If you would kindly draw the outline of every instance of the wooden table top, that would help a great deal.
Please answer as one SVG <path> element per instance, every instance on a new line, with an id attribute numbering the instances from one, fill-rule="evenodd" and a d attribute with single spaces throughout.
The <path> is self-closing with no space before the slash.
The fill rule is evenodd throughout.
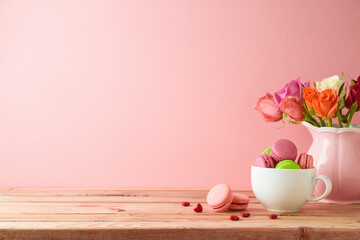
<path id="1" fill-rule="evenodd" d="M 220 213 L 214 213 L 206 203 L 207 190 L 190 190 L 106 189 L 94 188 L 90 189 L 38 188 L 34 189 L 24 188 L 0 188 L 0 239 L 131 239 L 264 239 L 360 239 L 360 204 L 346 205 L 339 205 L 320 203 L 308 203 L 298 213 L 284 214 L 279 214 L 278 219 L 268 219 L 268 212 L 257 200 L 251 191 L 234 191 L 248 195 L 251 199 L 247 211 L 252 215 L 247 218 L 241 218 L 241 212 L 235 211 Z M 204 209 L 203 213 L 195 213 L 193 209 L 197 203 L 201 203 Z M 228 219 L 232 215 L 239 215 L 240 221 L 234 221 Z M 189 207 L 184 207 L 179 203 L 186 201 L 192 202 Z"/>

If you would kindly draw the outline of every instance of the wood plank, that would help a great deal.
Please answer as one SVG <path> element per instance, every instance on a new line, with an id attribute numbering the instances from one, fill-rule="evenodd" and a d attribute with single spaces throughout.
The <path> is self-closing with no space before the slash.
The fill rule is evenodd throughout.
<path id="1" fill-rule="evenodd" d="M 183 221 L 175 222 L 171 221 L 165 222 L 136 222 L 124 221 L 114 222 L 110 221 L 104 222 L 29 222 L 0 222 L 0 230 L 7 229 L 11 226 L 11 229 L 68 229 L 82 229 L 86 230 L 93 229 L 127 229 L 131 230 L 144 229 L 182 229 L 186 228 L 199 229 L 233 229 L 240 230 L 245 228 L 252 229 L 264 228 L 273 229 L 284 229 L 284 230 L 293 228 L 304 227 L 323 228 L 325 227 L 335 229 L 348 229 L 359 230 L 359 224 L 355 222 L 348 222 L 338 225 L 339 221 L 331 221 L 322 223 L 320 222 L 316 223 L 304 222 L 299 225 L 299 221 L 292 221 L 288 222 L 287 219 L 280 219 L 273 220 L 263 216 L 263 217 L 254 221 L 248 221 L 246 218 L 239 221 L 214 221 L 198 220 L 196 226 L 194 226 L 193 222 L 187 221 Z"/>
<path id="2" fill-rule="evenodd" d="M 185 222 L 192 221 L 192 227 L 198 227 L 198 221 L 217 222 L 215 223 L 223 222 L 228 223 L 230 215 L 241 215 L 237 213 L 217 214 L 212 215 L 206 214 L 195 216 L 188 214 L 179 215 L 175 214 L 134 213 L 125 213 L 121 214 L 111 213 L 35 213 L 2 213 L 0 216 L 0 222 L 124 222 L 122 221 L 131 222 Z M 312 216 L 301 215 L 297 216 L 279 216 L 278 220 L 285 221 L 289 223 L 297 223 L 302 225 L 310 224 L 306 226 L 313 226 L 313 222 L 321 223 L 321 226 L 326 226 L 321 222 L 324 220 L 324 216 Z M 338 226 L 345 226 L 349 223 L 352 223 L 360 228 L 359 217 L 355 216 L 352 219 L 347 216 L 337 216 L 325 221 L 329 224 L 335 224 Z M 269 221 L 275 221 L 268 218 L 266 214 L 259 214 L 255 215 L 253 214 L 248 218 L 241 218 L 241 221 L 247 221 L 257 223 L 263 220 L 269 224 L 273 224 Z"/>
<path id="3" fill-rule="evenodd" d="M 188 207 L 184 207 L 180 205 L 180 202 L 176 203 L 171 203 L 167 202 L 161 203 L 105 203 L 107 202 L 93 204 L 91 203 L 74 203 L 52 202 L 39 202 L 35 203 L 31 202 L 2 202 L 0 205 L 0 212 L 3 213 L 77 213 L 107 213 L 122 212 L 126 211 L 134 213 L 150 212 L 155 213 L 163 213 L 168 214 L 172 213 L 183 214 L 195 214 L 192 209 L 196 205 L 194 204 Z M 300 215 L 319 215 L 323 216 L 330 215 L 336 215 L 343 214 L 347 216 L 358 216 L 360 212 L 360 204 L 350 205 L 332 205 L 323 203 L 321 204 L 306 204 L 298 213 L 287 213 L 282 215 L 289 215 L 293 216 Z M 264 207 L 260 204 L 256 204 L 250 203 L 246 210 L 255 214 L 258 212 L 266 212 Z M 214 213 L 208 205 L 204 204 L 203 206 L 204 210 L 203 214 L 224 214 L 222 213 Z M 231 213 L 237 211 L 228 211 Z"/>
<path id="4" fill-rule="evenodd" d="M 72 224 L 67 222 L 61 223 L 41 223 L 20 223 L 15 225 L 10 229 L 0 223 L 0 237 L 6 237 L 6 239 L 231 239 L 329 239 L 337 239 L 358 240 L 360 236 L 359 229 L 350 227 L 344 228 L 338 227 L 324 228 L 299 226 L 295 224 L 293 226 L 289 225 L 284 228 L 279 228 L 275 225 L 271 226 L 258 224 L 256 225 L 242 224 L 245 222 L 233 222 L 226 226 L 219 227 L 218 224 L 212 224 L 208 222 L 204 222 L 202 228 L 192 228 L 190 223 L 185 223 L 181 225 L 178 223 L 170 223 L 165 225 L 159 222 L 156 226 L 154 223 L 147 224 L 131 223 L 126 222 L 120 223 L 76 223 L 76 227 Z"/>

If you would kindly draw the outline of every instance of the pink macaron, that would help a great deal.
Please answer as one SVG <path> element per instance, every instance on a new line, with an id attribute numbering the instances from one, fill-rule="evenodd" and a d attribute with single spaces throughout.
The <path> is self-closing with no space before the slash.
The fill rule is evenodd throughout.
<path id="1" fill-rule="evenodd" d="M 307 154 L 305 153 L 301 153 L 296 161 L 296 162 L 301 168 L 302 169 L 307 169 L 314 168 L 313 163 L 313 159 L 312 155 Z"/>
<path id="2" fill-rule="evenodd" d="M 233 200 L 233 194 L 230 188 L 227 184 L 218 184 L 212 188 L 209 192 L 207 196 L 207 201 L 210 207 L 216 212 L 221 212 L 226 211 L 229 207 Z"/>
<path id="3" fill-rule="evenodd" d="M 275 141 L 272 146 L 271 149 L 270 154 L 276 164 L 284 160 L 290 160 L 295 161 L 297 156 L 297 148 L 295 144 L 291 141 L 287 139 L 280 139 L 276 141 Z"/>
<path id="4" fill-rule="evenodd" d="M 243 194 L 235 193 L 233 193 L 233 198 L 232 202 L 229 207 L 229 210 L 236 210 L 241 211 L 246 209 L 249 203 L 249 197 Z"/>
<path id="5" fill-rule="evenodd" d="M 272 157 L 267 154 L 261 154 L 261 155 L 257 157 L 254 163 L 254 166 L 259 167 L 270 168 L 274 168 L 275 166 L 274 162 L 272 158 Z"/>

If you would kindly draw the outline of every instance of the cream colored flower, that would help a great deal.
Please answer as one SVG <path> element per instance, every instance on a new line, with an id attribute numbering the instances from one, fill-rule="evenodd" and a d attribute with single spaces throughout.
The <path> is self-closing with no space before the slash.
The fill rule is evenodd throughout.
<path id="1" fill-rule="evenodd" d="M 315 85 L 317 90 L 317 91 L 321 92 L 327 89 L 333 89 L 337 91 L 335 92 L 338 92 L 341 86 L 344 82 L 344 81 L 340 79 L 338 75 L 334 75 L 334 76 L 327 78 L 323 79 L 320 83 L 320 81 L 317 81 Z M 343 98 L 345 95 L 345 90 L 346 90 L 345 86 L 344 86 L 341 93 L 339 97 L 339 99 L 343 99 Z"/>

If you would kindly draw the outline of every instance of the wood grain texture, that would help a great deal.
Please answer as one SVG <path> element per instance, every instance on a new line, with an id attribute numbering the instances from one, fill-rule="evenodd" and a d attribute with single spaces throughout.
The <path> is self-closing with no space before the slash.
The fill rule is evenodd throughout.
<path id="1" fill-rule="evenodd" d="M 246 211 L 251 213 L 250 218 L 240 218 L 240 221 L 229 221 L 229 215 L 240 215 L 241 212 L 234 211 L 222 213 L 214 213 L 206 203 L 207 190 L 153 189 L 86 189 L 77 188 L 65 189 L 48 189 L 0 188 L 0 239 L 125 239 L 259 239 L 360 239 L 360 204 L 346 205 L 338 205 L 315 202 L 306 204 L 298 213 L 280 214 L 278 219 L 271 219 L 267 217 L 268 212 L 257 200 L 251 191 L 245 190 L 236 191 L 250 196 L 250 204 Z M 203 203 L 204 213 L 195 213 L 193 209 L 197 203 Z M 192 206 L 184 207 L 179 204 L 183 201 L 190 201 Z"/>

